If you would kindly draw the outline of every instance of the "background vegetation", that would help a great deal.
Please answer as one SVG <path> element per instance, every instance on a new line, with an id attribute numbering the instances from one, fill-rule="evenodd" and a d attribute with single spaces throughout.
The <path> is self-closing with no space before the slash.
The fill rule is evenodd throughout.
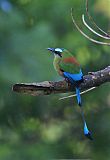
<path id="1" fill-rule="evenodd" d="M 13 93 L 11 89 L 13 84 L 23 82 L 35 82 L 47 80 L 57 80 L 61 79 L 54 70 L 52 65 L 53 57 L 46 49 L 48 47 L 61 47 L 66 48 L 74 54 L 82 65 L 84 73 L 98 70 L 110 65 L 110 47 L 93 44 L 84 38 L 76 29 L 73 25 L 70 14 L 70 8 L 73 7 L 75 18 L 80 26 L 88 33 L 92 36 L 83 26 L 81 20 L 81 14 L 85 12 L 85 0 L 15 0 L 0 0 L 0 160 L 28 160 L 63 159 L 84 158 L 106 160 L 110 160 L 110 88 L 109 84 L 106 84 L 93 91 L 88 94 L 82 96 L 84 103 L 84 107 L 89 127 L 92 131 L 94 137 L 94 141 L 90 141 L 83 136 L 82 123 L 79 109 L 76 103 L 76 99 L 70 99 L 59 102 L 58 98 L 63 95 L 58 95 L 35 97 Z M 89 4 L 91 14 L 94 18 L 98 25 L 106 31 L 110 31 L 110 0 L 101 0 L 93 1 L 91 0 Z"/>

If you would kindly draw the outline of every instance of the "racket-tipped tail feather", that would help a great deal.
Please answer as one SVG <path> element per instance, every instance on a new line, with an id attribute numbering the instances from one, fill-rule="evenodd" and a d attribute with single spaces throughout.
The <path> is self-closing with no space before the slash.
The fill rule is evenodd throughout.
<path id="1" fill-rule="evenodd" d="M 92 134 L 91 133 L 88 129 L 86 122 L 84 122 L 84 135 L 91 140 L 93 140 Z"/>

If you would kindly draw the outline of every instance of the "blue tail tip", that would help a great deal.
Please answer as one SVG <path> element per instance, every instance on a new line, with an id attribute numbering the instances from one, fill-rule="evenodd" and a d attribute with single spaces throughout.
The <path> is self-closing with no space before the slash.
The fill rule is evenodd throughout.
<path id="1" fill-rule="evenodd" d="M 85 121 L 84 126 L 84 135 L 91 140 L 93 140 L 91 132 L 89 131 L 87 125 Z"/>
<path id="2" fill-rule="evenodd" d="M 93 138 L 91 132 L 89 132 L 86 134 L 85 135 L 88 139 L 93 140 Z"/>

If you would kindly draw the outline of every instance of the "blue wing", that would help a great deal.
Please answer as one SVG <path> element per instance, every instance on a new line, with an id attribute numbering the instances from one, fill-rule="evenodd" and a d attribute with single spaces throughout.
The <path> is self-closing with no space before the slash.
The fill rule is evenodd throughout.
<path id="1" fill-rule="evenodd" d="M 77 84 L 77 82 L 82 80 L 83 78 L 83 74 L 81 68 L 80 71 L 78 74 L 72 74 L 68 72 L 64 72 L 63 75 L 64 73 L 64 77 L 68 78 L 71 83 L 73 84 Z M 76 92 L 78 105 L 81 106 L 81 100 L 80 91 L 78 87 L 76 85 Z"/>
<path id="2" fill-rule="evenodd" d="M 64 76 L 65 77 L 69 79 L 71 83 L 74 83 L 74 80 L 76 82 L 82 80 L 83 78 L 83 74 L 81 68 L 80 71 L 78 74 L 72 74 L 68 72 L 63 72 Z"/>

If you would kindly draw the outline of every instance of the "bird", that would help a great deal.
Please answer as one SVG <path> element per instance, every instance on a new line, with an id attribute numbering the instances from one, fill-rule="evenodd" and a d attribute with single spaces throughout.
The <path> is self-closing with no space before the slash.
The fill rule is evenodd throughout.
<path id="1" fill-rule="evenodd" d="M 87 125 L 84 114 L 82 104 L 80 92 L 79 86 L 84 79 L 83 78 L 83 73 L 81 67 L 79 63 L 73 55 L 73 54 L 70 53 L 67 49 L 61 48 L 47 48 L 52 54 L 53 52 L 54 57 L 53 64 L 56 71 L 59 75 L 63 77 L 72 85 L 74 85 L 76 90 L 77 102 L 81 110 L 81 114 L 83 122 L 83 131 L 85 136 L 91 140 L 93 140 L 92 134 L 89 130 L 87 126 Z"/>

